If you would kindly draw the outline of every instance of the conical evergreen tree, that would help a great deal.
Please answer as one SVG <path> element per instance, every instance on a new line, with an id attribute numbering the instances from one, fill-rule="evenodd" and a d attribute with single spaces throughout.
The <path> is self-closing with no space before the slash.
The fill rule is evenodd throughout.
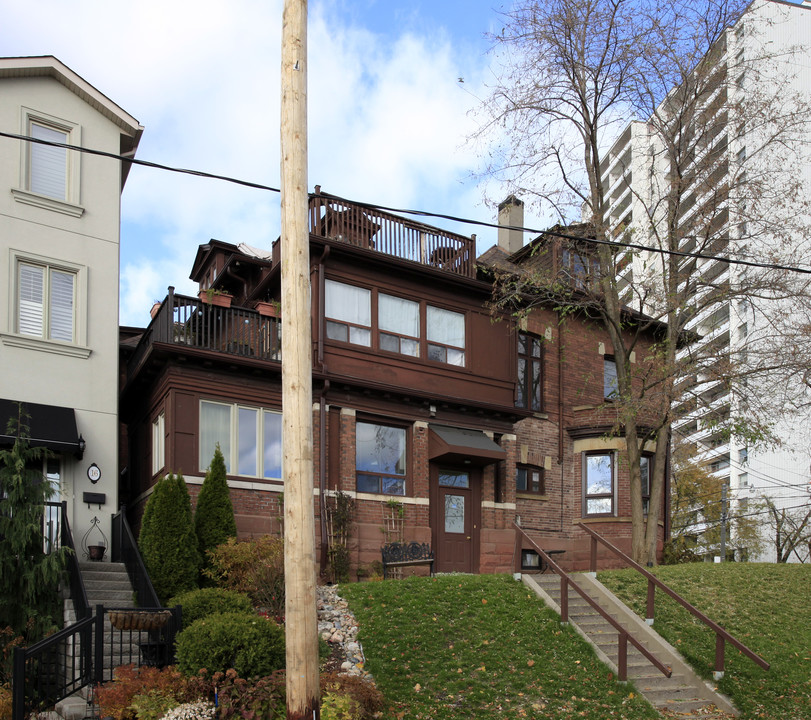
<path id="1" fill-rule="evenodd" d="M 43 529 L 44 504 L 54 492 L 41 471 L 32 468 L 42 465 L 44 449 L 29 447 L 24 406 L 18 405 L 18 416 L 9 420 L 7 433 L 16 438 L 12 449 L 0 451 L 0 624 L 10 626 L 16 635 L 23 635 L 30 644 L 62 624 L 59 620 L 58 584 L 66 564 L 67 548 L 54 549 L 47 555 L 44 548 Z"/>
<path id="2" fill-rule="evenodd" d="M 200 558 L 192 518 L 190 499 L 183 476 L 170 474 L 158 481 L 146 505 L 138 542 L 141 553 L 155 590 L 162 602 L 179 593 L 196 588 L 200 565 Z"/>
<path id="3" fill-rule="evenodd" d="M 194 517 L 194 523 L 201 560 L 204 568 L 208 565 L 207 552 L 237 535 L 233 508 L 227 483 L 225 462 L 218 443 L 213 458 L 201 488 Z"/>

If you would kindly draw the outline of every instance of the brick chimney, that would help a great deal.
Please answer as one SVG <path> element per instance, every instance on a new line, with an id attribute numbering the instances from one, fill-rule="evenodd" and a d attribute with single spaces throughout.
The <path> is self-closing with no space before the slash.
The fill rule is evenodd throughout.
<path id="1" fill-rule="evenodd" d="M 498 207 L 498 246 L 505 252 L 511 255 L 523 247 L 523 231 L 509 228 L 513 227 L 518 228 L 523 227 L 524 219 L 524 203 L 513 195 L 509 195 Z"/>

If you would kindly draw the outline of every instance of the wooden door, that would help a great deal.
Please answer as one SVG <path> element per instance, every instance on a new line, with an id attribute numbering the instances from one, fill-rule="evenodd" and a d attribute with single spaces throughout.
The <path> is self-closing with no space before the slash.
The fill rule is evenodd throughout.
<path id="1" fill-rule="evenodd" d="M 438 468 L 438 481 L 437 506 L 434 514 L 437 546 L 436 557 L 437 572 L 459 572 L 470 573 L 476 569 L 475 550 L 477 546 L 478 516 L 474 504 L 478 499 L 473 487 L 473 478 L 468 470 Z"/>

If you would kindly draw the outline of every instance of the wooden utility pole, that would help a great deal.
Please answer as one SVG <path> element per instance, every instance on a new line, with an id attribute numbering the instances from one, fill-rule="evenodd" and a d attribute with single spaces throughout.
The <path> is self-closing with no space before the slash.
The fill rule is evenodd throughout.
<path id="1" fill-rule="evenodd" d="M 315 571 L 315 531 L 313 501 L 312 373 L 307 172 L 307 0 L 285 0 L 283 15 L 281 79 L 281 233 L 283 436 L 283 467 L 285 502 L 286 668 L 287 720 L 317 720 L 320 716 Z"/>

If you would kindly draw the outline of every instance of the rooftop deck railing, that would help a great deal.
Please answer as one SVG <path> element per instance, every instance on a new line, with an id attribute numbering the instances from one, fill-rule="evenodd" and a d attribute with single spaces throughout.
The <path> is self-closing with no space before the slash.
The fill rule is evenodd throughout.
<path id="1" fill-rule="evenodd" d="M 222 307 L 196 298 L 173 293 L 174 289 L 170 287 L 169 292 L 152 321 L 145 331 L 128 365 L 128 376 L 132 376 L 154 343 L 170 344 L 195 349 L 213 351 L 229 355 L 278 362 L 281 358 L 281 323 L 279 318 L 261 315 L 257 310 L 240 307 Z"/>
<path id="2" fill-rule="evenodd" d="M 448 232 L 382 211 L 359 206 L 319 192 L 317 187 L 318 195 L 309 200 L 309 229 L 312 234 L 341 241 L 355 246 L 373 250 L 398 258 L 437 268 L 470 278 L 475 277 L 475 235 L 468 237 Z"/>

